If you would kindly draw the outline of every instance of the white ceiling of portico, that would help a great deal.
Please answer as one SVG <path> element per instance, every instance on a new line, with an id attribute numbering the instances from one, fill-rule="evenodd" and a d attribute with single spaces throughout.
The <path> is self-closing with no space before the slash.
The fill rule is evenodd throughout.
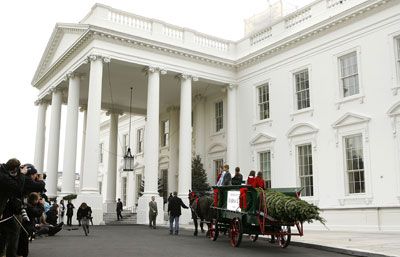
<path id="1" fill-rule="evenodd" d="M 104 64 L 103 73 L 102 102 L 102 107 L 104 110 L 111 109 L 117 109 L 125 112 L 129 110 L 130 94 L 130 87 L 134 87 L 133 92 L 132 111 L 137 114 L 145 114 L 147 103 L 147 78 L 144 66 L 113 60 L 108 64 Z M 167 75 L 160 75 L 160 112 L 164 111 L 170 106 L 179 106 L 180 102 L 180 81 L 177 77 L 177 73 L 167 71 Z M 192 96 L 199 94 L 206 96 L 216 94 L 220 94 L 223 85 L 219 85 L 214 82 L 199 79 L 201 80 L 192 82 Z M 81 84 L 80 101 L 81 105 L 86 105 L 88 97 L 89 73 L 89 65 L 83 65 L 75 72 L 84 74 Z M 65 103 L 67 98 L 67 94 L 65 94 Z"/>

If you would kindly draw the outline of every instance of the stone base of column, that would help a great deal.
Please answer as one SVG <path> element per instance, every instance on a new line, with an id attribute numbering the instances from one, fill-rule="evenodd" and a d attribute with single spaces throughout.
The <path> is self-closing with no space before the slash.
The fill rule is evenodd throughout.
<path id="1" fill-rule="evenodd" d="M 117 204 L 116 201 L 112 201 L 114 202 L 107 202 L 103 204 L 103 209 L 105 213 L 112 213 L 116 212 L 116 208 Z"/>
<path id="2" fill-rule="evenodd" d="M 90 206 L 92 210 L 93 224 L 96 225 L 104 225 L 103 216 L 103 199 L 101 195 L 99 194 L 81 194 L 77 196 L 77 199 L 73 200 L 73 203 L 75 207 L 73 219 L 77 220 L 76 219 L 76 213 L 80 205 L 84 202 L 89 206 Z"/>
<path id="3" fill-rule="evenodd" d="M 151 200 L 152 195 L 144 195 L 138 199 L 137 216 L 137 224 L 143 224 L 148 225 L 149 223 L 149 203 Z M 165 224 L 164 215 L 164 211 L 163 206 L 164 208 L 163 198 L 159 196 L 155 196 L 155 200 L 157 204 L 158 212 L 156 223 L 157 224 L 162 225 L 160 224 Z"/>
<path id="4" fill-rule="evenodd" d="M 191 221 L 192 223 L 192 219 L 190 206 L 188 196 L 187 194 L 183 195 L 178 195 L 178 197 L 182 199 L 183 203 L 188 207 L 189 207 L 189 209 L 185 209 L 183 207 L 181 211 L 182 213 L 181 217 L 180 215 L 179 223 L 183 225 L 188 225 Z"/>

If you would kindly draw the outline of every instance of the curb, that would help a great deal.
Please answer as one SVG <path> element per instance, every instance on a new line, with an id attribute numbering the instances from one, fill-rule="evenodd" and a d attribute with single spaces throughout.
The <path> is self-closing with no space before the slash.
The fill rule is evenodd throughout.
<path id="1" fill-rule="evenodd" d="M 393 256 L 376 253 L 368 252 L 357 250 L 347 249 L 334 247 L 309 243 L 299 242 L 292 241 L 290 244 L 295 246 L 307 248 L 311 248 L 326 251 L 354 256 L 361 257 L 393 257 Z"/>

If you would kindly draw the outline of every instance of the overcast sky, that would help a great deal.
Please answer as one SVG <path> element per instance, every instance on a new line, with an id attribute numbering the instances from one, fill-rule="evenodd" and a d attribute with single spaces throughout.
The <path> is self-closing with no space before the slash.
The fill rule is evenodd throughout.
<path id="1" fill-rule="evenodd" d="M 37 116 L 37 109 L 34 105 L 38 91 L 31 86 L 31 80 L 55 25 L 57 22 L 78 23 L 90 10 L 93 5 L 97 2 L 140 15 L 161 20 L 184 27 L 188 27 L 209 34 L 228 39 L 239 39 L 243 34 L 243 20 L 263 10 L 269 4 L 267 0 L 155 0 L 148 1 L 138 0 L 51 0 L 21 1 L 2 1 L 2 12 L 0 16 L 1 36 L 0 55 L 2 59 L 0 63 L 1 72 L 0 85 L 0 163 L 6 162 L 9 158 L 17 157 L 24 163 L 33 162 Z M 283 0 L 285 4 L 295 8 L 311 2 L 311 0 Z M 60 152 L 60 170 L 62 166 L 63 141 L 64 135 L 63 128 L 60 137 L 61 141 Z M 47 141 L 51 108 L 49 106 L 48 111 L 46 138 Z M 63 110 L 61 127 L 65 127 L 65 110 Z M 80 159 L 78 150 L 78 164 Z M 77 147 L 80 148 L 80 140 Z"/>

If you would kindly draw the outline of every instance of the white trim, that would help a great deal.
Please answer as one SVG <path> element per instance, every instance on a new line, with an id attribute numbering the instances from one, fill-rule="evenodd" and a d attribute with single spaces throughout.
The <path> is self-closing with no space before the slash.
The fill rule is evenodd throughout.
<path id="1" fill-rule="evenodd" d="M 253 125 L 257 125 L 265 123 L 269 123 L 271 127 L 272 123 L 271 114 L 271 79 L 267 79 L 259 81 L 258 82 L 253 84 L 253 103 L 255 103 L 255 105 L 253 105 Z M 259 116 L 259 105 L 258 98 L 259 100 L 258 92 L 258 88 L 265 85 L 268 84 L 268 93 L 269 97 L 268 101 L 269 105 L 269 118 L 263 119 L 261 120 Z"/>
<path id="2" fill-rule="evenodd" d="M 290 71 L 291 75 L 292 93 L 292 111 L 291 116 L 308 111 L 313 110 L 313 98 L 312 94 L 313 90 L 312 71 L 312 67 L 310 63 L 306 64 Z M 309 88 L 308 86 L 309 96 L 310 106 L 305 108 L 299 109 L 297 107 L 297 97 L 296 84 L 295 75 L 306 70 L 307 70 L 308 74 Z"/>

